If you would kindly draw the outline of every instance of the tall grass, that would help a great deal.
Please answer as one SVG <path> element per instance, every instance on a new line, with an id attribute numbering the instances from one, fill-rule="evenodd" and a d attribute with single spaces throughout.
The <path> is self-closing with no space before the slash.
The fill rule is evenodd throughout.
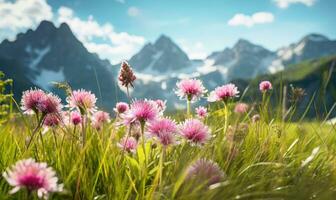
<path id="1" fill-rule="evenodd" d="M 37 125 L 35 118 L 18 113 L 6 123 L 0 126 L 0 169 L 2 173 L 9 166 L 21 159 L 32 157 L 38 161 L 42 161 L 53 167 L 64 186 L 65 192 L 53 194 L 50 199 L 191 199 L 334 199 L 336 195 L 336 127 L 322 122 L 307 122 L 293 123 L 289 121 L 285 122 L 281 117 L 277 117 L 277 108 L 272 108 L 267 102 L 267 97 L 264 97 L 264 102 L 248 113 L 244 114 L 233 113 L 233 103 L 211 105 L 209 115 L 204 121 L 211 129 L 211 138 L 205 145 L 201 146 L 192 145 L 182 140 L 179 144 L 165 148 L 163 157 L 163 147 L 150 139 L 144 146 L 140 145 L 134 154 L 121 150 L 117 145 L 121 138 L 127 134 L 127 128 L 116 126 L 116 120 L 106 124 L 99 130 L 86 126 L 86 142 L 83 147 L 80 141 L 81 130 L 70 127 L 61 126 L 50 129 L 33 140 L 28 149 L 26 144 L 34 129 Z M 186 178 L 186 168 L 200 157 L 215 161 L 226 175 L 222 182 L 209 186 L 200 180 L 195 181 Z M 23 190 L 13 195 L 8 194 L 10 187 L 6 181 L 1 176 L 0 181 L 0 199 L 27 199 L 27 191 Z M 179 122 L 183 121 L 187 116 L 184 112 L 172 116 Z M 253 122 L 251 118 L 255 112 L 260 113 L 261 121 Z"/>

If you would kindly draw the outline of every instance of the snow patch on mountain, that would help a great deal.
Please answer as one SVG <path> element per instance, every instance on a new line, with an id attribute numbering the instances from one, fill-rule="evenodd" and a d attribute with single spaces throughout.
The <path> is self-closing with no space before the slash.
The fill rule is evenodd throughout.
<path id="1" fill-rule="evenodd" d="M 155 64 L 160 58 L 163 54 L 165 52 L 161 51 L 158 51 L 157 53 L 152 56 L 152 60 L 147 69 L 148 69 L 152 70 L 154 65 L 155 65 Z"/>
<path id="2" fill-rule="evenodd" d="M 197 66 L 197 71 L 203 74 L 205 74 L 213 72 L 217 70 L 217 68 L 218 67 L 214 66 L 215 60 L 213 59 L 206 59 L 205 61 L 204 59 L 204 64 L 198 67 Z"/>
<path id="3" fill-rule="evenodd" d="M 305 43 L 303 42 L 299 43 L 294 49 L 294 51 L 296 55 L 301 55 L 303 52 L 305 45 Z"/>
<path id="4" fill-rule="evenodd" d="M 282 60 L 280 59 L 276 59 L 275 61 L 274 59 L 268 68 L 269 72 L 273 74 L 284 69 L 286 67 L 283 64 Z"/>
<path id="5" fill-rule="evenodd" d="M 147 84 L 151 82 L 160 82 L 164 80 L 167 80 L 169 77 L 165 75 L 161 75 L 161 76 L 155 74 L 145 73 L 141 73 L 137 72 L 137 74 L 136 72 L 137 80 L 139 80 L 143 82 L 143 84 Z"/>
<path id="6" fill-rule="evenodd" d="M 63 70 L 63 68 L 62 67 L 59 71 L 55 71 L 44 69 L 40 71 L 39 75 L 36 76 L 32 81 L 37 85 L 46 90 L 48 90 L 52 87 L 51 82 L 60 82 L 65 81 L 65 76 Z"/>
<path id="7" fill-rule="evenodd" d="M 31 59 L 29 65 L 28 65 L 30 69 L 35 70 L 37 70 L 37 66 L 48 52 L 50 51 L 50 46 L 46 46 L 45 48 L 39 49 L 31 49 L 33 48 L 29 45 L 27 45 L 25 49 L 26 52 L 30 54 Z"/>

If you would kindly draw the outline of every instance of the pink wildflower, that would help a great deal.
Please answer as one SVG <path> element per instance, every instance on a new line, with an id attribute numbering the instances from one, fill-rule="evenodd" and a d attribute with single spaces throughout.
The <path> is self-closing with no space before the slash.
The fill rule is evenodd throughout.
<path id="1" fill-rule="evenodd" d="M 72 124 L 76 126 L 77 125 L 81 123 L 82 121 L 82 117 L 80 113 L 76 111 L 72 111 L 70 114 L 70 119 Z"/>
<path id="2" fill-rule="evenodd" d="M 197 116 L 202 119 L 206 117 L 208 115 L 207 110 L 205 107 L 201 106 L 199 106 L 199 107 L 195 109 Z"/>
<path id="3" fill-rule="evenodd" d="M 149 124 L 147 128 L 148 128 L 148 132 L 158 138 L 162 145 L 166 146 L 174 143 L 174 136 L 177 130 L 176 124 L 175 121 L 172 120 L 168 118 L 163 118 L 152 121 Z"/>
<path id="4" fill-rule="evenodd" d="M 57 96 L 50 93 L 46 95 L 45 98 L 41 103 L 39 109 L 43 114 L 55 114 L 60 115 L 62 110 L 63 105 L 61 103 L 61 99 Z"/>
<path id="5" fill-rule="evenodd" d="M 32 89 L 24 92 L 21 101 L 21 108 L 25 113 L 29 114 L 33 114 L 39 112 L 40 110 L 39 111 L 42 102 L 45 100 L 46 96 L 45 92 L 39 89 Z"/>
<path id="6" fill-rule="evenodd" d="M 34 89 L 36 90 L 29 90 L 24 92 L 21 101 L 21 107 L 24 112 L 30 114 L 41 112 L 44 115 L 52 113 L 58 113 L 61 111 L 62 107 L 61 101 L 57 96 L 50 93 L 51 94 L 46 94 L 46 93 L 39 89 Z"/>
<path id="7" fill-rule="evenodd" d="M 177 89 L 176 93 L 181 99 L 185 99 L 193 102 L 197 100 L 204 95 L 207 91 L 200 80 L 194 79 L 186 79 L 182 80 L 175 85 L 177 85 Z"/>
<path id="8" fill-rule="evenodd" d="M 272 89 L 272 86 L 271 82 L 267 81 L 263 81 L 259 84 L 259 88 L 261 92 L 267 92 L 267 91 Z"/>
<path id="9" fill-rule="evenodd" d="M 237 97 L 239 93 L 238 89 L 234 84 L 230 83 L 225 85 L 215 88 L 215 90 L 211 92 L 208 98 L 209 103 L 210 102 L 221 101 L 225 101 L 231 98 Z"/>
<path id="10" fill-rule="evenodd" d="M 78 108 L 82 114 L 88 112 L 94 112 L 96 109 L 96 102 L 97 100 L 94 94 L 93 94 L 89 91 L 88 91 L 81 89 L 82 90 L 77 90 L 72 92 L 72 95 L 67 98 L 67 102 L 68 102 L 70 107 L 73 108 Z"/>
<path id="11" fill-rule="evenodd" d="M 123 118 L 126 125 L 134 122 L 137 121 L 141 123 L 145 123 L 147 121 L 151 121 L 157 118 L 159 114 L 159 111 L 157 105 L 151 100 L 136 100 L 132 102 L 132 103 L 129 110 L 122 115 L 122 119 Z"/>
<path id="12" fill-rule="evenodd" d="M 43 124 L 45 126 L 49 127 L 53 127 L 58 126 L 61 122 L 62 118 L 61 114 L 47 114 L 44 119 Z"/>
<path id="13" fill-rule="evenodd" d="M 118 102 L 116 105 L 116 107 L 114 109 L 115 112 L 119 114 L 126 112 L 129 108 L 128 104 L 124 102 Z"/>
<path id="14" fill-rule="evenodd" d="M 97 129 L 99 129 L 104 125 L 102 124 L 106 123 L 110 122 L 110 118 L 109 113 L 102 111 L 98 111 L 94 113 L 92 117 L 92 126 Z"/>
<path id="15" fill-rule="evenodd" d="M 128 152 L 130 152 L 134 153 L 136 151 L 137 147 L 137 140 L 133 137 L 123 137 L 119 143 L 117 144 L 118 146 L 119 147 Z"/>
<path id="16" fill-rule="evenodd" d="M 225 177 L 225 175 L 218 165 L 218 164 L 210 160 L 203 159 L 199 159 L 190 166 L 187 170 L 187 179 L 190 180 L 190 179 L 198 182 L 198 184 L 201 180 L 201 182 L 206 181 L 208 187 L 209 186 L 213 184 L 221 182 Z"/>
<path id="17" fill-rule="evenodd" d="M 239 113 L 241 113 L 242 114 L 247 112 L 249 107 L 247 104 L 243 103 L 240 103 L 236 104 L 236 105 L 234 109 L 234 112 Z"/>
<path id="18" fill-rule="evenodd" d="M 16 193 L 18 191 L 22 188 L 26 188 L 31 192 L 36 190 L 39 198 L 43 198 L 47 199 L 50 193 L 55 192 L 59 192 L 63 191 L 63 185 L 57 183 L 58 179 L 55 175 L 55 171 L 51 167 L 47 167 L 47 163 L 38 163 L 34 161 L 36 160 L 29 158 L 31 159 L 22 160 L 18 161 L 15 165 L 7 169 L 3 174 L 4 177 L 10 185 L 14 187 L 10 192 L 10 194 Z"/>
<path id="19" fill-rule="evenodd" d="M 209 128 L 200 121 L 197 119 L 187 119 L 184 123 L 180 124 L 179 129 L 182 136 L 188 140 L 194 143 L 199 144 L 203 144 L 207 141 L 210 136 L 210 132 Z"/>
<path id="20" fill-rule="evenodd" d="M 164 112 L 166 108 L 166 101 L 160 100 L 162 99 L 158 99 L 154 101 L 157 105 L 158 108 L 160 112 Z"/>

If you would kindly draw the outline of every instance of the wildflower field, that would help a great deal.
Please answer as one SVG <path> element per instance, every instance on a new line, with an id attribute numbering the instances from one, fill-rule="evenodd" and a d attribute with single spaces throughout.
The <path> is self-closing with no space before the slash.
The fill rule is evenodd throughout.
<path id="1" fill-rule="evenodd" d="M 84 89 L 73 91 L 69 85 L 62 85 L 68 95 L 65 102 L 53 94 L 36 88 L 24 92 L 20 103 L 2 93 L 2 105 L 6 114 L 1 115 L 0 136 L 0 169 L 2 173 L 0 180 L 0 199 L 89 199 L 100 200 L 107 199 L 261 199 L 334 199 L 336 195 L 336 127 L 323 120 L 305 121 L 304 117 L 293 122 L 290 117 L 295 114 L 295 107 L 304 91 L 297 90 L 297 101 L 288 107 L 284 113 L 280 105 L 273 105 L 270 100 L 274 89 L 272 83 L 266 80 L 261 82 L 258 89 L 261 101 L 250 103 L 242 102 L 241 98 L 244 94 L 232 83 L 225 83 L 212 91 L 207 91 L 200 80 L 187 79 L 177 82 L 175 92 L 186 105 L 186 110 L 167 113 L 164 99 L 135 99 L 128 93 L 129 101 L 117 103 L 113 111 L 102 111 L 96 105 L 96 95 Z M 119 81 L 128 90 L 137 79 L 129 65 L 124 61 L 120 72 Z M 208 102 L 203 106 L 194 106 L 202 97 Z M 3 80 L 1 87 L 6 84 Z"/>

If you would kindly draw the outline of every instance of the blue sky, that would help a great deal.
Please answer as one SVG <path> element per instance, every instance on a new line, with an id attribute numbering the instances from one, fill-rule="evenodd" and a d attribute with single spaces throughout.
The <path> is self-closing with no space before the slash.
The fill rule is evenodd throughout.
<path id="1" fill-rule="evenodd" d="M 9 19 L 17 17 L 15 5 L 20 3 L 25 6 L 35 8 L 41 12 L 40 17 L 35 13 L 26 13 L 31 20 L 30 26 L 20 27 L 14 30 L 6 30 L 0 33 L 0 39 L 11 36 L 16 32 L 29 28 L 34 28 L 43 17 L 56 23 L 67 22 L 77 36 L 90 51 L 97 52 L 101 57 L 106 58 L 115 63 L 124 58 L 128 58 L 136 52 L 147 42 L 154 41 L 161 34 L 166 34 L 179 44 L 192 58 L 202 58 L 213 51 L 220 50 L 232 45 L 240 38 L 244 38 L 273 50 L 298 40 L 308 33 L 321 33 L 333 39 L 336 39 L 336 0 L 330 0 L 101 0 L 97 1 L 91 0 L 18 0 L 12 1 L 0 0 L 0 14 L 5 6 L 11 5 L 13 16 Z M 0 23 L 0 28 L 7 27 L 4 25 Z"/>

